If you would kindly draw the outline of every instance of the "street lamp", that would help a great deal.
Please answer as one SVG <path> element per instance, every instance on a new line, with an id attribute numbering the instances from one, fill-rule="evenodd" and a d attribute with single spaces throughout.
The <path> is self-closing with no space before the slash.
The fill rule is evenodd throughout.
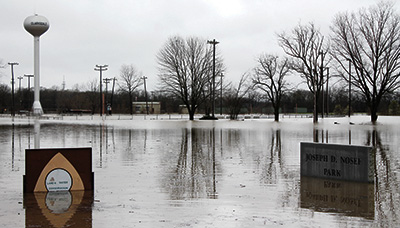
<path id="1" fill-rule="evenodd" d="M 322 113 L 321 117 L 324 118 L 324 88 L 324 65 L 323 67 L 324 59 L 324 53 L 325 52 L 321 51 L 319 53 L 321 57 L 320 75 L 321 88 L 322 92 L 322 110 L 321 115 Z"/>
<path id="2" fill-rule="evenodd" d="M 215 47 L 219 42 L 214 39 L 212 41 L 208 40 L 207 43 L 208 44 L 212 44 L 213 46 L 213 73 L 212 90 L 212 117 L 214 120 L 215 116 L 214 114 L 215 110 Z"/>
<path id="3" fill-rule="evenodd" d="M 111 80 L 113 80 L 112 92 L 111 96 L 110 109 L 110 116 L 112 113 L 113 101 L 113 97 L 114 93 L 115 81 L 117 80 L 115 77 Z"/>
<path id="4" fill-rule="evenodd" d="M 19 91 L 21 91 L 21 81 L 23 78 L 23 76 L 18 76 L 17 78 L 19 81 Z"/>
<path id="5" fill-rule="evenodd" d="M 222 84 L 224 75 L 222 72 L 220 75 L 221 80 L 220 78 L 220 85 L 221 83 L 220 88 L 220 114 L 222 117 L 222 96 L 223 86 L 223 82 Z"/>
<path id="6" fill-rule="evenodd" d="M 329 67 L 325 68 L 327 69 L 326 86 L 326 114 L 327 118 L 329 114 L 329 92 L 328 88 L 330 87 L 328 87 L 329 81 Z"/>
<path id="7" fill-rule="evenodd" d="M 23 76 L 18 76 L 17 78 L 19 81 L 19 87 L 18 91 L 20 104 L 19 105 L 19 110 L 21 109 L 22 105 L 22 101 L 21 86 L 21 81 L 23 78 Z"/>
<path id="8" fill-rule="evenodd" d="M 322 87 L 321 85 L 322 91 L 322 118 L 324 118 L 325 108 L 325 100 L 327 100 L 326 103 L 327 101 L 326 107 L 327 105 L 326 111 L 327 115 L 325 116 L 328 116 L 329 110 L 328 111 L 329 107 L 328 101 L 329 103 L 328 91 L 329 73 L 329 67 L 323 67 L 323 70 L 321 72 L 322 75 L 321 78 Z M 325 81 L 323 78 L 323 73 L 325 69 L 327 72 L 326 79 Z M 326 80 L 326 98 L 325 96 L 324 85 L 324 84 Z"/>
<path id="9" fill-rule="evenodd" d="M 146 106 L 146 112 L 148 116 L 149 113 L 148 101 L 147 97 L 146 82 L 147 77 L 145 76 L 142 77 L 142 78 L 144 81 L 145 98 Z"/>
<path id="10" fill-rule="evenodd" d="M 25 75 L 23 76 L 28 78 L 28 89 L 30 92 L 30 78 L 35 76 L 32 74 L 23 74 Z"/>
<path id="11" fill-rule="evenodd" d="M 15 116 L 14 101 L 14 68 L 13 70 L 14 65 L 19 65 L 19 63 L 15 62 L 10 62 L 7 64 L 11 66 L 11 76 L 12 76 L 11 80 L 12 88 L 12 99 L 11 114 L 13 116 Z"/>
<path id="12" fill-rule="evenodd" d="M 101 117 L 104 110 L 103 104 L 102 87 L 102 72 L 108 70 L 108 65 L 96 65 L 94 69 L 95 71 L 99 71 L 100 73 L 100 89 L 99 93 L 100 106 L 99 105 L 100 109 L 99 112 Z"/>
<path id="13" fill-rule="evenodd" d="M 105 110 L 107 110 L 107 114 L 110 114 L 110 108 L 111 108 L 108 101 L 107 97 L 108 93 L 108 84 L 111 82 L 112 78 L 104 78 L 103 81 L 104 82 L 106 86 L 105 93 L 105 101 L 107 109 Z"/>
<path id="14" fill-rule="evenodd" d="M 347 60 L 349 63 L 349 92 L 348 97 L 349 95 L 348 106 L 349 106 L 348 109 L 348 117 L 350 117 L 351 113 L 351 59 L 347 59 Z"/>
<path id="15" fill-rule="evenodd" d="M 35 76 L 32 74 L 23 74 L 25 75 L 23 76 L 28 78 L 28 100 L 27 98 L 28 101 L 26 102 L 30 103 L 31 99 L 30 101 L 30 95 L 31 97 L 30 92 L 30 80 L 31 82 L 30 78 Z"/>

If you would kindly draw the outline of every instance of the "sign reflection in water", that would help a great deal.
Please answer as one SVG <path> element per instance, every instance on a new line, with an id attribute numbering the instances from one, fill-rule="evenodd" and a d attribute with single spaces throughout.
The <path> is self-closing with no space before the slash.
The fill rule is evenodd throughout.
<path id="1" fill-rule="evenodd" d="M 308 208 L 320 212 L 333 213 L 331 212 L 343 213 L 350 216 L 364 217 L 368 219 L 374 219 L 374 185 L 371 183 L 365 183 L 344 181 L 307 177 L 302 176 L 301 179 L 300 193 L 301 205 L 302 208 Z"/>
<path id="2" fill-rule="evenodd" d="M 92 228 L 92 215 L 93 193 L 92 191 L 61 191 L 59 192 L 52 192 L 30 193 L 24 194 L 25 222 L 26 227 L 52 227 L 56 228 L 67 227 Z"/>

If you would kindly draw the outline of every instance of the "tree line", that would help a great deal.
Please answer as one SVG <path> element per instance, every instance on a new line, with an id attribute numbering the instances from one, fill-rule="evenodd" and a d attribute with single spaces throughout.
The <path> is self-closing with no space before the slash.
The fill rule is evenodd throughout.
<path id="1" fill-rule="evenodd" d="M 313 22 L 306 24 L 298 24 L 292 31 L 279 33 L 277 37 L 278 43 L 287 56 L 281 57 L 271 54 L 261 54 L 252 72 L 244 73 L 236 86 L 229 85 L 226 89 L 226 102 L 230 104 L 229 113 L 232 119 L 236 118 L 246 96 L 254 89 L 262 91 L 265 97 L 272 105 L 276 121 L 279 121 L 279 110 L 282 109 L 283 99 L 293 87 L 287 78 L 289 75 L 298 74 L 306 85 L 313 98 L 313 121 L 318 122 L 319 113 L 324 114 L 325 103 L 329 104 L 327 91 L 329 91 L 328 83 L 334 79 L 342 81 L 348 85 L 348 114 L 354 111 L 355 99 L 362 98 L 370 116 L 371 122 L 376 122 L 384 99 L 397 91 L 400 85 L 400 15 L 395 12 L 393 3 L 383 1 L 367 9 L 363 8 L 354 13 L 340 13 L 336 15 L 331 26 L 331 33 L 329 37 L 322 34 Z M 160 79 L 167 93 L 179 97 L 187 107 L 191 120 L 196 109 L 203 103 L 210 103 L 210 97 L 214 97 L 216 75 L 211 73 L 211 66 L 220 73 L 224 71 L 224 65 L 221 57 L 217 56 L 217 65 L 211 63 L 211 48 L 206 46 L 206 42 L 198 38 L 190 38 L 172 37 L 166 43 L 157 56 L 160 73 Z"/>
<path id="2" fill-rule="evenodd" d="M 100 109 L 98 87 L 91 91 L 85 88 L 78 88 L 66 90 L 55 87 L 41 89 L 41 103 L 45 113 L 67 114 L 70 109 L 87 110 L 92 114 L 98 113 Z M 221 103 L 220 89 L 216 92 L 216 113 L 219 114 L 221 109 L 224 115 L 230 115 L 230 111 L 239 107 L 239 110 L 233 112 L 236 117 L 240 114 L 255 114 L 274 115 L 274 105 L 265 96 L 264 92 L 260 91 L 250 91 L 242 98 L 240 107 L 236 105 L 232 104 L 232 95 L 223 87 Z M 293 113 L 312 113 L 313 107 L 313 95 L 308 89 L 295 89 L 285 93 L 281 98 L 280 113 L 290 114 Z M 325 115 L 336 115 L 343 116 L 348 114 L 348 96 L 346 87 L 339 83 L 329 89 L 329 97 L 325 106 Z M 131 100 L 135 101 L 144 102 L 145 100 L 144 90 L 138 87 L 130 96 L 129 92 L 119 88 L 119 85 L 113 97 L 113 113 L 124 114 L 134 114 L 134 110 L 131 106 Z M 167 94 L 159 90 L 149 92 L 148 101 L 161 102 L 161 113 L 168 114 L 179 113 L 182 102 L 179 98 Z M 25 88 L 15 90 L 15 107 L 16 113 L 24 114 L 30 110 L 33 102 L 33 91 Z M 383 98 L 380 113 L 384 115 L 400 115 L 400 93 L 390 93 Z M 5 84 L 0 84 L 0 113 L 6 113 L 10 115 L 12 94 L 10 86 Z M 353 94 L 352 113 L 368 113 L 368 108 L 360 94 Z M 197 113 L 206 113 L 207 105 L 201 105 Z M 111 103 L 111 91 L 108 91 L 106 98 Z"/>

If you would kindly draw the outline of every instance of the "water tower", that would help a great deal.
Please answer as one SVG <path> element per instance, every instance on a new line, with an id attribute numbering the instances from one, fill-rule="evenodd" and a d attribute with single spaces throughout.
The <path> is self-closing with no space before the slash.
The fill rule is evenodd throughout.
<path id="1" fill-rule="evenodd" d="M 43 110 L 40 101 L 40 57 L 39 59 L 40 36 L 48 30 L 49 26 L 49 21 L 43 16 L 35 14 L 35 15 L 27 17 L 24 22 L 24 27 L 26 31 L 33 35 L 34 39 L 34 101 L 32 109 L 33 109 L 33 114 L 39 116 L 43 114 Z"/>

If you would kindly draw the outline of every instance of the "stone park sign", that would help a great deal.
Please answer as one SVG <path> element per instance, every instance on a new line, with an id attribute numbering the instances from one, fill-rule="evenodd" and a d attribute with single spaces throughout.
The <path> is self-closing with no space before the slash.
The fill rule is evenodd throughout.
<path id="1" fill-rule="evenodd" d="M 374 182 L 374 168 L 375 166 L 374 151 L 372 147 L 347 145 L 326 144 L 318 143 L 311 143 L 301 142 L 301 153 L 300 157 L 301 163 L 301 176 L 306 176 L 341 180 L 363 182 Z"/>

